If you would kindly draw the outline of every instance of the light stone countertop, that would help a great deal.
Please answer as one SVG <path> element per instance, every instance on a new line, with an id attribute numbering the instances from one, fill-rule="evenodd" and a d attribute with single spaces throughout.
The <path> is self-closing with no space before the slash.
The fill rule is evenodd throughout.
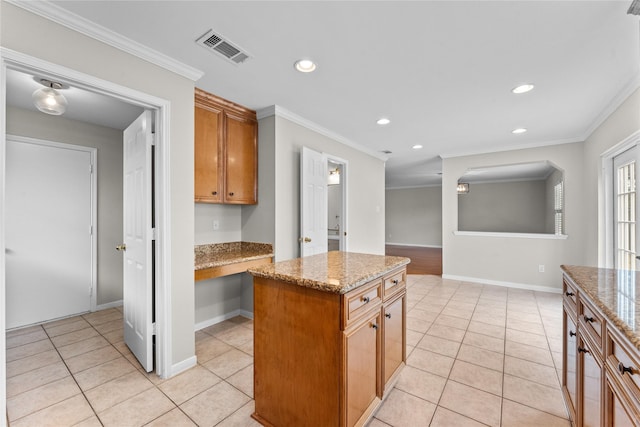
<path id="1" fill-rule="evenodd" d="M 393 270 L 404 266 L 411 262 L 409 258 L 336 251 L 285 261 L 247 270 L 253 276 L 282 281 L 327 292 L 342 294 L 346 293 Z"/>
<path id="2" fill-rule="evenodd" d="M 562 270 L 579 286 L 579 292 L 586 294 L 589 300 L 594 303 L 617 329 L 628 338 L 632 344 L 640 351 L 640 272 L 634 271 L 563 265 Z"/>
<path id="3" fill-rule="evenodd" d="M 195 270 L 219 267 L 226 265 L 265 258 L 270 258 L 274 256 L 272 244 L 248 242 L 230 242 L 228 243 L 221 243 L 195 246 Z"/>

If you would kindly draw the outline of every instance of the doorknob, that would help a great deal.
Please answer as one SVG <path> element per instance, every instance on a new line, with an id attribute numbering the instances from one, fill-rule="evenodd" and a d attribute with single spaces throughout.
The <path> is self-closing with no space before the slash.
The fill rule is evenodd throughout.
<path id="1" fill-rule="evenodd" d="M 122 245 L 117 245 L 116 248 L 117 251 L 126 251 L 126 244 L 120 244 Z"/>
<path id="2" fill-rule="evenodd" d="M 299 238 L 299 242 L 301 242 L 308 243 L 312 241 L 311 238 L 306 237 L 302 238 L 303 237 Z"/>

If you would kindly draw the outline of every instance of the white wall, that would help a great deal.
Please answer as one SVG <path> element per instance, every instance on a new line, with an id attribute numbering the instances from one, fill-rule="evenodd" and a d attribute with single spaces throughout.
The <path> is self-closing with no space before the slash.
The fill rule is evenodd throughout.
<path id="1" fill-rule="evenodd" d="M 584 197 L 583 213 L 585 224 L 584 232 L 585 236 L 584 255 L 585 265 L 594 266 L 605 266 L 605 227 L 606 229 L 604 202 L 602 191 L 602 171 L 601 154 L 622 141 L 627 137 L 640 129 L 640 89 L 638 89 L 621 104 L 587 139 L 585 143 L 583 163 L 585 168 L 583 193 Z M 570 197 L 568 192 L 566 198 Z"/>
<path id="2" fill-rule="evenodd" d="M 18 108 L 7 108 L 7 133 L 22 136 L 89 147 L 97 148 L 97 262 L 98 266 L 97 277 L 97 304 L 100 305 L 122 300 L 122 284 L 123 274 L 122 255 L 115 250 L 116 245 L 121 244 L 123 238 L 122 193 L 123 186 L 122 131 L 67 119 L 63 116 L 53 116 Z"/>
<path id="3" fill-rule="evenodd" d="M 579 265 L 584 263 L 584 239 L 586 222 L 584 220 L 583 143 L 560 145 L 454 158 L 443 159 L 443 275 L 490 281 L 558 289 L 562 288 L 560 264 L 575 264 Z M 565 172 L 565 193 L 566 240 L 550 239 L 532 239 L 517 237 L 498 237 L 453 235 L 457 228 L 458 209 L 457 180 L 469 168 L 511 164 L 546 160 L 550 161 Z M 539 265 L 545 265 L 545 273 L 539 273 Z"/>
<path id="4" fill-rule="evenodd" d="M 171 303 L 171 364 L 177 364 L 195 356 L 194 327 L 194 282 L 193 277 L 194 215 L 193 192 L 194 166 L 193 158 L 194 122 L 194 83 L 188 79 L 154 65 L 148 62 L 10 4 L 3 2 L 0 18 L 0 43 L 4 47 L 136 90 L 171 102 L 170 133 L 170 155 L 171 247 L 170 285 Z"/>
<path id="5" fill-rule="evenodd" d="M 458 194 L 458 230 L 472 231 L 526 233 L 545 233 L 546 188 L 544 180 L 526 181 L 481 183 L 471 183 L 467 194 Z"/>
<path id="6" fill-rule="evenodd" d="M 390 244 L 399 244 L 431 246 L 442 247 L 442 186 L 432 186 L 428 187 L 386 190 L 385 210 L 386 214 L 385 226 L 386 230 L 386 242 Z"/>
<path id="7" fill-rule="evenodd" d="M 199 203 L 195 203 L 195 245 L 214 243 L 234 242 L 242 240 L 242 226 L 241 217 L 242 207 L 238 205 L 230 205 Z M 219 228 L 214 231 L 214 221 L 217 221 Z"/>

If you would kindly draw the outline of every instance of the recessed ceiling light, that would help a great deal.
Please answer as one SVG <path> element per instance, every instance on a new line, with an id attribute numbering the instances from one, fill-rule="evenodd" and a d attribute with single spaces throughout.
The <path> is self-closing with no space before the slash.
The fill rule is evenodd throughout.
<path id="1" fill-rule="evenodd" d="M 417 144 L 411 147 L 416 150 L 424 148 L 423 147 L 423 146 L 419 144 Z"/>
<path id="2" fill-rule="evenodd" d="M 378 119 L 376 123 L 379 125 L 386 125 L 390 123 L 391 122 L 390 119 L 384 117 L 379 119 Z"/>
<path id="3" fill-rule="evenodd" d="M 512 133 L 515 134 L 521 134 L 527 132 L 527 129 L 525 128 L 519 128 L 512 130 Z"/>
<path id="4" fill-rule="evenodd" d="M 308 73 L 312 72 L 316 69 L 316 65 L 312 60 L 308 59 L 303 59 L 296 61 L 294 65 L 295 69 L 299 71 L 304 73 Z"/>
<path id="5" fill-rule="evenodd" d="M 532 90 L 533 90 L 534 86 L 533 84 L 522 84 L 512 89 L 512 92 L 516 94 L 520 94 L 528 92 Z"/>

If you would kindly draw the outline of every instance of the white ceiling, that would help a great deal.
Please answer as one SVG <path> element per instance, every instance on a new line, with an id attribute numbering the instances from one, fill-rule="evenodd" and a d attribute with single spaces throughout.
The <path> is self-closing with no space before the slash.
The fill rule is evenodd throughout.
<path id="1" fill-rule="evenodd" d="M 275 104 L 374 152 L 391 150 L 387 164 L 387 187 L 417 186 L 440 181 L 441 164 L 440 157 L 584 140 L 607 111 L 638 86 L 640 45 L 638 16 L 626 15 L 629 1 L 288 1 L 75 1 L 53 2 L 72 12 L 206 73 L 195 85 L 205 90 L 257 110 Z M 195 40 L 211 28 L 253 55 L 245 64 L 235 65 L 196 44 Z M 296 73 L 292 63 L 302 57 L 312 58 L 319 66 L 313 74 Z M 511 94 L 511 89 L 524 81 L 536 84 L 534 91 L 520 95 Z M 390 117 L 393 123 L 383 128 L 374 121 L 382 116 Z M 510 130 L 521 126 L 530 129 L 526 134 L 513 135 Z M 425 147 L 417 152 L 410 147 L 419 143 Z"/>

